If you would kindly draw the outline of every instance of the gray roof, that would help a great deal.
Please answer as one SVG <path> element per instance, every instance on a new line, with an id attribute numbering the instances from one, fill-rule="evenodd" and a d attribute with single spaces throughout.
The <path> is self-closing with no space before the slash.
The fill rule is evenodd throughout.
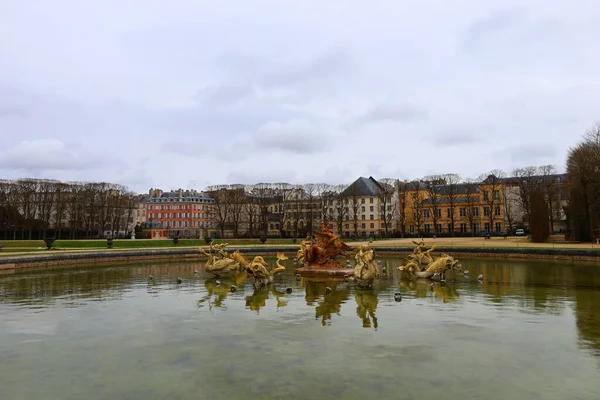
<path id="1" fill-rule="evenodd" d="M 160 197 L 149 197 L 146 202 L 153 203 L 178 202 L 185 202 L 208 203 L 213 203 L 213 199 L 209 194 L 205 193 L 200 193 L 188 190 L 184 190 L 180 195 L 179 191 L 172 191 L 163 193 Z"/>
<path id="2" fill-rule="evenodd" d="M 539 182 L 541 182 L 548 178 L 555 183 L 566 182 L 568 177 L 567 173 L 560 173 L 562 174 L 540 175 L 533 175 L 529 177 L 520 177 L 514 176 L 501 179 L 501 182 L 506 183 L 517 183 L 520 181 L 528 179 L 536 180 Z"/>
<path id="3" fill-rule="evenodd" d="M 366 178 L 364 177 L 360 177 L 350 185 L 341 193 L 341 197 L 356 196 L 377 196 L 380 191 L 380 183 L 376 181 L 373 177 Z"/>

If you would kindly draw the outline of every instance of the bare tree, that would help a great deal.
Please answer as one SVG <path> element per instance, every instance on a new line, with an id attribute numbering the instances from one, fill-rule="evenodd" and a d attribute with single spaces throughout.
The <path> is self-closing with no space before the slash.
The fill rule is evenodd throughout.
<path id="1" fill-rule="evenodd" d="M 476 233 L 474 228 L 475 222 L 479 216 L 478 203 L 479 205 L 479 192 L 478 185 L 471 179 L 466 179 L 464 183 L 465 185 L 465 195 L 464 199 L 465 205 L 465 215 L 460 218 L 465 218 L 468 223 L 468 232 L 470 232 L 472 237 Z"/>
<path id="2" fill-rule="evenodd" d="M 337 196 L 333 189 L 333 186 L 325 183 L 316 184 L 317 188 L 319 207 L 319 219 L 328 225 L 335 219 L 334 207 L 334 203 Z"/>
<path id="3" fill-rule="evenodd" d="M 494 221 L 498 219 L 502 220 L 500 215 L 502 209 L 501 205 L 503 200 L 501 197 L 501 191 L 505 174 L 503 171 L 497 169 L 489 172 L 481 176 L 480 178 L 485 188 L 483 194 L 483 200 L 488 210 L 487 220 L 489 221 L 489 228 L 488 233 L 492 232 L 494 228 Z M 485 210 L 484 215 L 485 217 Z"/>
<path id="4" fill-rule="evenodd" d="M 348 200 L 349 214 L 350 220 L 352 221 L 353 227 L 353 233 L 355 238 L 359 237 L 358 236 L 358 230 L 360 206 L 360 196 L 357 187 L 354 185 L 350 185 L 346 190 L 344 194 L 345 200 Z"/>
<path id="5" fill-rule="evenodd" d="M 315 224 L 316 208 L 317 204 L 316 201 L 318 197 L 318 184 L 309 183 L 303 185 L 305 196 L 307 202 L 306 207 L 307 210 L 305 214 L 306 226 L 309 235 L 313 235 L 314 226 Z"/>
<path id="6" fill-rule="evenodd" d="M 209 186 L 206 190 L 213 199 L 213 208 L 215 212 L 215 217 L 218 230 L 219 229 L 221 237 L 225 237 L 225 230 L 230 217 L 231 205 L 231 199 L 230 192 L 226 185 L 216 185 L 214 186 Z"/>
<path id="7" fill-rule="evenodd" d="M 68 199 L 70 191 L 70 184 L 60 182 L 56 184 L 55 193 L 55 200 L 54 225 L 55 229 L 57 232 L 57 238 L 60 239 L 62 238 L 62 232 L 65 216 L 66 218 L 68 203 Z"/>
<path id="8" fill-rule="evenodd" d="M 543 189 L 542 192 L 547 205 L 549 225 L 549 234 L 554 233 L 555 213 L 557 205 L 558 189 L 555 183 L 556 168 L 552 165 L 545 165 L 538 168 L 540 175 L 540 183 Z"/>
<path id="9" fill-rule="evenodd" d="M 538 168 L 534 166 L 530 166 L 522 168 L 516 169 L 513 171 L 513 175 L 517 180 L 519 188 L 519 204 L 523 217 L 523 222 L 529 225 L 531 209 L 530 204 L 531 192 L 536 189 L 538 185 L 538 181 L 537 177 L 538 173 Z"/>
<path id="10" fill-rule="evenodd" d="M 516 212 L 515 208 L 517 203 L 520 196 L 516 195 L 510 186 L 505 184 L 501 187 L 502 192 L 504 213 L 505 219 L 508 225 L 507 230 L 512 232 L 515 226 Z"/>
<path id="11" fill-rule="evenodd" d="M 570 192 L 568 211 L 570 220 L 574 229 L 574 237 L 579 240 L 586 241 L 600 237 L 600 122 L 598 122 L 585 133 L 581 142 L 569 150 L 567 162 L 567 170 Z"/>
<path id="12" fill-rule="evenodd" d="M 269 183 L 259 183 L 254 185 L 252 193 L 255 199 L 256 203 L 258 207 L 258 228 L 262 234 L 267 234 L 269 227 L 268 225 L 270 220 L 271 215 L 269 211 L 269 206 L 273 203 L 273 199 L 274 193 L 272 185 Z"/>
<path id="13" fill-rule="evenodd" d="M 423 191 L 424 187 L 420 181 L 414 181 L 410 183 L 410 185 L 413 192 L 412 197 L 409 201 L 412 209 L 413 219 L 415 222 L 417 230 L 417 235 L 422 236 L 423 234 L 422 226 L 424 217 L 423 212 L 425 208 L 424 201 Z"/>
<path id="14" fill-rule="evenodd" d="M 229 217 L 233 231 L 233 236 L 237 238 L 240 232 L 240 226 L 242 222 L 243 214 L 244 207 L 247 202 L 247 198 L 244 186 L 242 185 L 231 185 L 229 188 L 229 197 L 230 208 Z"/>
<path id="15" fill-rule="evenodd" d="M 446 192 L 445 195 L 447 199 L 449 208 L 448 209 L 448 216 L 450 219 L 450 233 L 452 237 L 454 236 L 456 227 L 456 208 L 459 198 L 461 186 L 460 183 L 462 178 L 457 174 L 450 173 L 445 175 L 441 178 L 445 181 L 445 188 Z"/>
<path id="16" fill-rule="evenodd" d="M 409 190 L 409 182 L 397 180 L 396 185 L 398 196 L 398 213 L 400 233 L 403 239 L 406 233 L 407 214 L 408 198 L 407 194 Z"/>
<path id="17" fill-rule="evenodd" d="M 259 208 L 256 196 L 253 192 L 254 190 L 254 185 L 246 185 L 245 188 L 247 199 L 242 208 L 243 219 L 245 222 L 247 229 L 247 233 L 249 237 L 255 237 L 256 233 L 258 229 L 259 218 L 260 218 L 259 212 Z"/>
<path id="18" fill-rule="evenodd" d="M 379 209 L 380 219 L 384 225 L 384 229 L 385 237 L 389 237 L 389 229 L 391 226 L 394 214 L 393 205 L 393 200 L 396 188 L 396 180 L 391 178 L 384 178 L 377 181 L 377 196 L 379 201 L 380 211 Z"/>
<path id="19" fill-rule="evenodd" d="M 340 237 L 343 236 L 344 222 L 348 213 L 347 201 L 343 195 L 345 188 L 346 190 L 347 185 L 342 184 L 340 185 L 334 185 L 330 186 L 330 192 L 332 197 L 330 200 L 332 205 L 333 211 L 331 215 L 331 219 L 336 221 L 337 228 L 337 232 Z"/>
<path id="20" fill-rule="evenodd" d="M 441 217 L 441 209 L 440 207 L 442 200 L 443 181 L 440 175 L 431 175 L 433 176 L 428 176 L 423 179 L 425 188 L 429 199 L 429 208 L 431 212 L 434 231 L 436 233 L 441 233 L 438 229 L 438 222 Z"/>

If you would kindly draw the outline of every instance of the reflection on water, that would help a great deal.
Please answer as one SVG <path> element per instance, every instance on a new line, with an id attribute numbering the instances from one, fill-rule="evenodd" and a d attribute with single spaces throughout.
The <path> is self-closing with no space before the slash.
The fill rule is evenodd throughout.
<path id="1" fill-rule="evenodd" d="M 44 398 L 48 399 L 247 398 L 391 398 L 595 398 L 600 371 L 600 266 L 591 264 L 482 260 L 460 260 L 470 272 L 449 274 L 446 285 L 425 280 L 404 281 L 395 268 L 402 260 L 385 258 L 379 268 L 386 267 L 372 290 L 359 290 L 350 282 L 294 278 L 292 266 L 268 288 L 254 289 L 244 275 L 218 280 L 206 275 L 198 263 L 157 264 L 24 274 L 0 277 L 0 399 Z M 402 302 L 393 301 L 395 292 L 402 293 Z"/>

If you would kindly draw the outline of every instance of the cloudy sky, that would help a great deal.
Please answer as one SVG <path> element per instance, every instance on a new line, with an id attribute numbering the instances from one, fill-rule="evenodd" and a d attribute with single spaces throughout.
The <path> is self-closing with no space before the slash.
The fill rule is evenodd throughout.
<path id="1" fill-rule="evenodd" d="M 91 0 L 0 0 L 0 178 L 34 177 L 122 183 L 141 193 L 150 187 L 203 189 L 208 184 L 273 182 L 277 181 L 347 183 L 360 176 L 391 177 L 411 179 L 431 174 L 454 172 L 470 178 L 495 168 L 508 171 L 527 165 L 555 164 L 562 172 L 567 151 L 600 116 L 600 24 L 600 8 L 595 0 L 493 0 L 311 1 Z"/>

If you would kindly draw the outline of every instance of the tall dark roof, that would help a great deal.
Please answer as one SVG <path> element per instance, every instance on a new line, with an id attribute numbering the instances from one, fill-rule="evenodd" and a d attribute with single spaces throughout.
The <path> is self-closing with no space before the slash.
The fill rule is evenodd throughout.
<path id="1" fill-rule="evenodd" d="M 341 194 L 342 197 L 355 196 L 377 196 L 380 190 L 380 183 L 376 181 L 373 177 L 366 178 L 364 177 L 360 177 L 346 188 Z"/>

